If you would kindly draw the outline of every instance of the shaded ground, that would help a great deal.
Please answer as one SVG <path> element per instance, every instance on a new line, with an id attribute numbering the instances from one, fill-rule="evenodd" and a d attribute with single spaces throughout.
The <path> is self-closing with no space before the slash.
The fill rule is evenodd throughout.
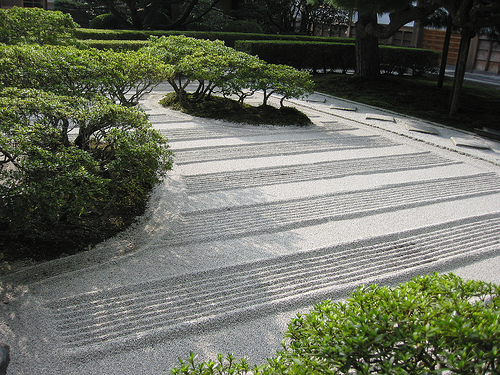
<path id="1" fill-rule="evenodd" d="M 449 99 L 452 86 L 450 82 L 446 82 L 442 89 L 438 89 L 435 78 L 416 77 L 382 76 L 374 81 L 343 74 L 319 74 L 314 76 L 315 86 L 317 91 L 401 113 L 449 126 L 474 132 L 474 128 L 486 127 L 500 129 L 498 121 L 500 114 L 500 90 L 496 89 L 466 85 L 461 99 L 461 108 L 459 114 L 455 116 L 449 116 Z"/>
<path id="2" fill-rule="evenodd" d="M 272 125 L 290 125 L 303 126 L 310 125 L 311 121 L 306 115 L 295 108 L 284 106 L 280 108 L 268 105 L 256 105 L 240 104 L 236 101 L 231 99 L 215 96 L 211 96 L 209 100 L 198 101 L 193 99 L 193 94 L 186 95 L 182 100 L 182 105 L 175 101 L 176 95 L 172 93 L 167 95 L 160 103 L 166 107 L 173 108 L 198 117 L 216 119 L 220 119 L 234 122 L 261 125 L 261 124 Z"/>

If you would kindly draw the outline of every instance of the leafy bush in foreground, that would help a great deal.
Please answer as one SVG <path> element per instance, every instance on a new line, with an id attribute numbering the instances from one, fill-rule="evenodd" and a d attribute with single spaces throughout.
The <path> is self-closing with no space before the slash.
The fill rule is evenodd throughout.
<path id="1" fill-rule="evenodd" d="M 287 334 L 288 344 L 263 366 L 253 368 L 244 361 L 234 361 L 230 356 L 226 361 L 220 356 L 218 363 L 211 361 L 195 365 L 194 356 L 171 371 L 175 374 L 428 374 L 500 374 L 500 286 L 479 281 L 465 281 L 452 274 L 434 276 L 422 276 L 393 288 L 372 285 L 360 287 L 344 302 L 325 301 L 316 305 L 312 311 L 304 315 L 299 315 L 290 322 Z"/>
<path id="2" fill-rule="evenodd" d="M 81 250 L 115 234 L 132 222 L 144 209 L 153 187 L 171 166 L 172 162 L 165 138 L 152 128 L 145 113 L 132 108 L 142 96 L 173 73 L 173 68 L 146 52 L 129 52 L 101 51 L 68 45 L 76 42 L 72 37 L 76 25 L 67 14 L 36 9 L 12 9 L 0 12 L 0 43 L 0 70 L 0 257 L 9 260 L 20 258 L 46 259 Z"/>
<path id="3" fill-rule="evenodd" d="M 52 257 L 78 244 L 68 244 L 68 233 L 87 231 L 78 241 L 84 244 L 92 231 L 99 231 L 104 224 L 120 229 L 124 217 L 129 218 L 140 214 L 154 185 L 172 164 L 171 153 L 167 150 L 166 141 L 149 123 L 146 115 L 138 110 L 114 104 L 104 98 L 88 100 L 83 98 L 62 96 L 31 89 L 25 90 L 10 88 L 0 92 L 0 246 L 9 257 L 28 256 L 20 250 L 25 244 L 30 257 Z"/>

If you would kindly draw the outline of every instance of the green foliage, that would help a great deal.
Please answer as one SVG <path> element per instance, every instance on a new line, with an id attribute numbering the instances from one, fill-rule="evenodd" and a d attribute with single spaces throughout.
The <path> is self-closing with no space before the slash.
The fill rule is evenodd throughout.
<path id="1" fill-rule="evenodd" d="M 118 52 L 108 50 L 102 51 L 94 49 L 79 49 L 75 47 L 62 46 L 17 45 L 19 46 L 0 46 L 0 87 L 35 88 L 67 96 L 79 96 L 90 98 L 96 95 L 105 96 L 122 105 L 134 105 L 142 95 L 149 92 L 160 83 L 172 74 L 172 67 L 163 63 L 153 55 L 146 51 L 140 52 L 136 51 Z"/>
<path id="2" fill-rule="evenodd" d="M 92 29 L 119 29 L 121 26 L 120 22 L 110 13 L 105 13 L 107 14 L 102 14 L 97 16 L 90 21 L 89 26 Z"/>
<path id="3" fill-rule="evenodd" d="M 309 69 L 315 71 L 321 70 L 325 71 L 334 70 L 340 70 L 344 72 L 355 69 L 355 47 L 352 39 L 345 39 L 340 43 L 289 41 L 259 41 L 243 40 L 237 41 L 234 48 L 259 57 L 269 63 L 290 65 L 298 69 Z M 439 52 L 413 48 L 392 47 L 380 46 L 380 52 L 381 66 L 383 71 L 388 74 L 396 73 L 403 74 L 411 71 L 413 75 L 421 75 L 426 72 L 434 72 L 439 65 Z"/>
<path id="4" fill-rule="evenodd" d="M 163 36 L 184 36 L 198 39 L 217 40 L 222 40 L 227 47 L 234 47 L 237 40 L 272 40 L 297 41 L 326 42 L 353 43 L 352 39 L 331 37 L 323 37 L 300 35 L 274 34 L 231 32 L 197 31 L 185 31 L 165 30 L 149 31 L 127 30 L 109 30 L 87 29 L 80 28 L 76 30 L 75 35 L 78 39 L 85 40 L 89 39 L 102 40 L 147 40 L 152 36 L 160 37 Z"/>
<path id="5" fill-rule="evenodd" d="M 397 73 L 401 75 L 411 71 L 412 75 L 419 76 L 427 72 L 435 72 L 438 70 L 440 58 L 440 52 L 435 51 L 411 48 L 381 46 L 380 49 L 381 63 L 381 67 L 385 74 L 390 74 Z"/>
<path id="6" fill-rule="evenodd" d="M 101 93 L 118 103 L 128 106 L 137 104 L 138 100 L 145 94 L 150 92 L 159 84 L 172 76 L 174 71 L 174 67 L 161 61 L 156 55 L 145 49 L 137 51 L 117 52 L 108 50 L 100 53 L 97 66 L 104 70 L 97 78 L 102 80 L 101 88 Z"/>
<path id="7" fill-rule="evenodd" d="M 464 281 L 453 275 L 422 276 L 396 288 L 372 286 L 361 287 L 345 302 L 334 303 L 327 301 L 319 304 L 307 315 L 299 316 L 290 323 L 287 337 L 291 340 L 289 346 L 279 356 L 275 363 L 281 367 L 289 364 L 316 373 L 335 373 L 346 374 L 351 371 L 362 374 L 392 374 L 441 373 L 446 370 L 453 374 L 498 373 L 500 364 L 499 350 L 500 346 L 500 333 L 498 329 L 500 321 L 500 287 L 477 281 Z M 301 359 L 302 363 L 297 365 L 295 358 Z"/>
<path id="8" fill-rule="evenodd" d="M 71 223 L 75 225 L 95 215 L 104 218 L 124 214 L 138 214 L 144 207 L 144 203 L 153 186 L 171 166 L 171 153 L 167 150 L 166 141 L 150 125 L 145 114 L 138 110 L 116 105 L 105 99 L 95 98 L 91 100 L 75 97 L 68 97 L 31 89 L 25 90 L 11 88 L 0 91 L 0 194 L 2 201 L 0 208 L 0 222 L 6 230 L 2 237 L 4 248 L 10 248 L 10 257 L 27 255 L 13 253 L 12 244 L 29 242 L 31 246 L 31 256 L 37 256 L 37 246 L 51 241 L 50 235 Z M 52 254 L 43 253 L 42 256 L 53 256 L 65 250 L 52 243 Z"/>
<path id="9" fill-rule="evenodd" d="M 196 364 L 196 357 L 194 353 L 191 353 L 189 359 L 185 362 L 179 358 L 180 365 L 171 371 L 172 374 L 177 375 L 211 375 L 220 374 L 243 375 L 258 374 L 258 368 L 251 368 L 244 359 L 239 360 L 235 360 L 233 356 L 229 354 L 225 359 L 222 355 L 218 355 L 217 362 L 213 361 L 209 361 L 204 363 Z"/>
<path id="10" fill-rule="evenodd" d="M 150 46 L 144 48 L 145 51 L 158 57 L 165 63 L 173 66 L 174 74 L 168 80 L 177 96 L 177 101 L 181 101 L 188 84 L 194 81 L 198 81 L 198 87 L 193 95 L 200 101 L 208 99 L 215 90 L 219 90 L 224 96 L 236 95 L 240 98 L 238 103 L 243 104 L 245 98 L 260 90 L 265 90 L 266 96 L 263 104 L 267 104 L 267 97 L 273 92 L 282 95 L 283 99 L 299 96 L 312 91 L 312 84 L 308 73 L 297 71 L 290 67 L 279 65 L 267 66 L 265 62 L 252 55 L 226 47 L 222 41 L 213 41 L 190 38 L 183 36 L 170 36 L 150 39 Z"/>
<path id="11" fill-rule="evenodd" d="M 130 51 L 136 51 L 146 46 L 148 41 L 142 40 L 94 40 L 90 39 L 84 41 L 82 43 L 90 48 L 96 48 L 94 49 L 104 50 L 106 49 L 123 52 Z"/>
<path id="12" fill-rule="evenodd" d="M 422 276 L 393 288 L 372 285 L 359 287 L 346 301 L 338 302 L 325 301 L 318 304 L 307 314 L 298 316 L 292 320 L 286 334 L 288 344 L 264 365 L 252 370 L 253 374 L 459 374 L 499 374 L 500 367 L 500 286 L 479 281 L 465 281 L 452 274 L 442 275 L 435 274 L 430 276 Z M 188 364 L 183 363 L 171 372 L 175 374 L 215 374 L 248 373 L 248 364 L 244 361 L 223 361 L 221 356 L 218 364 L 211 362 L 196 365 L 192 354 Z"/>
<path id="13" fill-rule="evenodd" d="M 0 9 L 0 43 L 11 44 L 25 43 L 50 44 L 75 44 L 74 33 L 78 25 L 72 19 L 70 15 L 62 13 L 58 11 L 45 11 L 39 8 L 24 8 L 15 7 L 8 9 Z"/>
<path id="14" fill-rule="evenodd" d="M 281 95 L 280 105 L 283 106 L 283 102 L 285 99 L 297 97 L 313 92 L 313 85 L 308 72 L 295 69 L 289 66 L 284 65 L 266 64 L 260 73 L 257 78 L 257 87 L 264 92 L 264 99 L 263 104 L 267 106 L 267 101 L 273 93 Z"/>
<path id="15" fill-rule="evenodd" d="M 150 191 L 173 163 L 164 138 L 152 128 L 145 114 L 138 109 L 126 108 L 136 104 L 139 98 L 173 74 L 173 67 L 164 63 L 147 51 L 120 52 L 54 44 L 66 44 L 74 42 L 72 36 L 75 26 L 70 17 L 59 12 L 47 12 L 40 9 L 14 9 L 0 12 L 1 40 L 14 45 L 0 44 L 0 242 L 1 256 L 11 259 L 27 257 L 42 259 L 55 257 L 64 252 L 80 250 L 119 231 L 144 209 Z"/>
<path id="16" fill-rule="evenodd" d="M 244 40 L 236 42 L 235 48 L 255 56 L 256 55 L 268 63 L 289 65 L 297 69 L 328 70 L 340 69 L 346 71 L 355 67 L 355 49 L 352 39 L 343 39 L 340 43 L 292 41 L 256 41 Z"/>
<path id="17" fill-rule="evenodd" d="M 262 27 L 257 23 L 255 22 L 243 20 L 235 20 L 227 24 L 224 31 L 228 32 L 251 33 L 263 33 Z"/>

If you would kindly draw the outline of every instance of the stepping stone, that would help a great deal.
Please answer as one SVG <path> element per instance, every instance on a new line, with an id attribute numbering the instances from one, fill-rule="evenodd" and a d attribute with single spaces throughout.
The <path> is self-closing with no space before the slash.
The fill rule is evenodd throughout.
<path id="1" fill-rule="evenodd" d="M 342 107 L 334 106 L 330 106 L 330 109 L 345 111 L 357 111 L 357 107 Z"/>
<path id="2" fill-rule="evenodd" d="M 481 128 L 483 129 L 475 129 L 475 133 L 480 136 L 481 136 L 498 141 L 500 141 L 500 131 L 498 130 L 485 127 Z"/>
<path id="3" fill-rule="evenodd" d="M 480 149 L 490 149 L 490 146 L 488 145 L 482 140 L 478 138 L 466 137 L 450 137 L 451 140 L 455 145 L 460 146 L 473 148 Z"/>
<path id="4" fill-rule="evenodd" d="M 421 124 L 414 124 L 410 125 L 406 125 L 407 130 L 417 132 L 435 135 L 439 135 L 439 131 L 436 128 L 429 126 Z"/>
<path id="5" fill-rule="evenodd" d="M 307 99 L 307 102 L 320 103 L 324 103 L 326 102 L 326 98 L 319 98 L 317 99 Z"/>
<path id="6" fill-rule="evenodd" d="M 391 122 L 396 122 L 394 118 L 395 117 L 390 116 L 373 114 L 367 114 L 366 117 L 367 120 L 375 120 Z"/>

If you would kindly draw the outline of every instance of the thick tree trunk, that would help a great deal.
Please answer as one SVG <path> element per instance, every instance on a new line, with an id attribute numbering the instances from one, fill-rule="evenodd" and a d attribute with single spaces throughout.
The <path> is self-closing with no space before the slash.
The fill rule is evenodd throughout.
<path id="1" fill-rule="evenodd" d="M 450 112 L 448 113 L 452 116 L 457 114 L 459 109 L 461 91 L 462 91 L 463 84 L 468 56 L 469 49 L 472 37 L 474 36 L 474 31 L 472 30 L 463 29 L 461 33 L 461 40 L 458 59 L 455 72 L 454 81 L 451 97 Z"/>
<path id="2" fill-rule="evenodd" d="M 377 13 L 368 13 L 358 12 L 358 20 L 356 23 L 356 75 L 363 77 L 378 77 L 380 73 L 379 44 L 378 37 L 372 36 L 368 29 L 377 25 Z"/>

